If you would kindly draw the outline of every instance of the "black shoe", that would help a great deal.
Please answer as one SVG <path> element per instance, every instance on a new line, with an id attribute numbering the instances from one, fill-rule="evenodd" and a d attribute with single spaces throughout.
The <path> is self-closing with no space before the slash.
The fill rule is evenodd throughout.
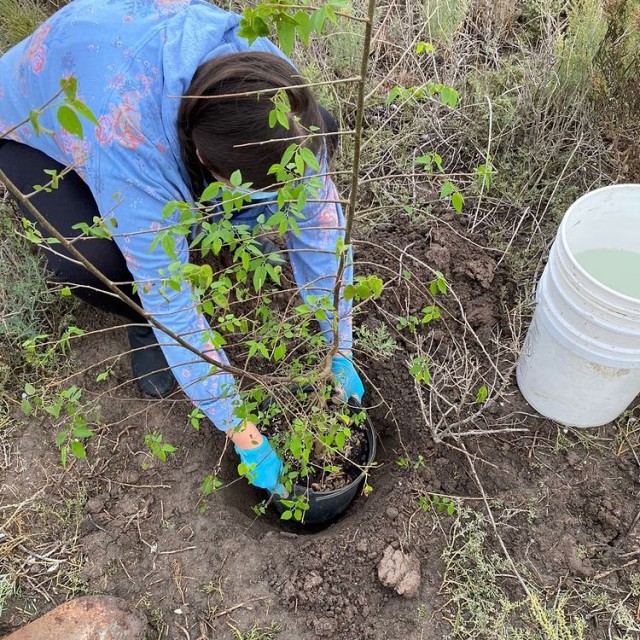
<path id="1" fill-rule="evenodd" d="M 151 327 L 147 326 L 136 326 L 128 327 L 129 342 L 132 349 L 132 371 L 137 384 L 144 394 L 151 397 L 158 398 L 166 396 L 172 392 L 176 385 L 176 381 L 158 343 Z"/>

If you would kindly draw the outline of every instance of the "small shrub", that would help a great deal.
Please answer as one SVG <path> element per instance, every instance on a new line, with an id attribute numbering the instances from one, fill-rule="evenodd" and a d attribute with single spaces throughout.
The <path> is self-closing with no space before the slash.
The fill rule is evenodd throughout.
<path id="1" fill-rule="evenodd" d="M 388 326 L 381 324 L 372 329 L 369 328 L 365 325 L 354 328 L 354 343 L 357 349 L 366 354 L 375 360 L 387 360 L 394 356 L 395 351 L 399 349 L 398 343 L 389 332 Z"/>

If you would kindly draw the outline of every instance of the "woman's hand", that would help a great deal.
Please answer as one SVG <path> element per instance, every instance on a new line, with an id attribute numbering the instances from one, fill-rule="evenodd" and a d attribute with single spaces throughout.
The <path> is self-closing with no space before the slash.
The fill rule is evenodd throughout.
<path id="1" fill-rule="evenodd" d="M 282 462 L 271 446 L 267 438 L 260 433 L 254 424 L 248 423 L 242 431 L 228 433 L 230 438 L 234 442 L 235 450 L 242 462 L 249 468 L 247 476 L 251 484 L 282 496 L 286 495 L 285 487 L 280 483 L 280 475 L 282 471 Z"/>
<path id="2" fill-rule="evenodd" d="M 344 395 L 344 399 L 347 400 L 355 395 L 360 403 L 364 392 L 363 384 L 353 364 L 352 359 L 341 355 L 335 355 L 332 359 L 332 372 L 340 390 Z"/>

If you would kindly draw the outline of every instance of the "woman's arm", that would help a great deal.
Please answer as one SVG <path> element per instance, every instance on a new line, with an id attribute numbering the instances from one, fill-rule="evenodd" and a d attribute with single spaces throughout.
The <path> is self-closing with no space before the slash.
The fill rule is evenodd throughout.
<path id="1" fill-rule="evenodd" d="M 321 169 L 323 187 L 313 202 L 308 202 L 304 208 L 305 219 L 297 220 L 300 231 L 299 236 L 291 231 L 287 233 L 287 242 L 295 278 L 303 298 L 311 307 L 318 306 L 312 300 L 325 297 L 333 306 L 333 296 L 339 263 L 339 256 L 336 252 L 339 240 L 344 240 L 345 230 L 345 222 L 337 191 L 333 182 L 327 174 L 327 168 L 325 164 Z M 352 305 L 341 294 L 338 311 L 339 352 L 345 355 L 350 355 L 352 344 Z M 329 313 L 327 319 L 319 321 L 321 330 L 329 345 L 333 340 L 333 316 Z M 342 289 L 353 281 L 352 251 L 350 247 L 347 256 L 347 264 L 343 276 Z"/>
<path id="2" fill-rule="evenodd" d="M 169 266 L 174 262 L 186 264 L 188 260 L 188 247 L 186 237 L 173 233 L 175 259 L 169 256 L 160 243 L 153 244 L 159 232 L 178 220 L 163 220 L 162 211 L 166 202 L 175 199 L 175 195 L 160 185 L 149 185 L 149 178 L 145 177 L 144 182 L 128 177 L 119 180 L 117 186 L 111 179 L 104 184 L 101 192 L 105 194 L 118 192 L 117 204 L 113 206 L 113 198 L 98 203 L 101 211 L 107 211 L 110 204 L 112 210 L 104 216 L 122 253 L 137 285 L 138 293 L 145 311 L 196 349 L 225 365 L 229 362 L 223 350 L 215 347 L 216 337 L 205 318 L 198 310 L 199 299 L 186 281 L 179 282 L 178 290 L 165 286 L 164 280 L 169 274 Z M 233 414 L 240 402 L 233 376 L 211 365 L 161 331 L 154 328 L 155 334 L 174 375 L 186 394 L 219 429 L 227 432 L 240 426 L 242 421 Z"/>

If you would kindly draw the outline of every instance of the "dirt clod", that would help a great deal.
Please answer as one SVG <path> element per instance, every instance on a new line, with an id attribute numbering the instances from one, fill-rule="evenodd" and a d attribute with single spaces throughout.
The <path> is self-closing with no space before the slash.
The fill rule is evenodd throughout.
<path id="1" fill-rule="evenodd" d="M 89 514 L 95 514 L 99 513 L 103 510 L 105 505 L 104 501 L 100 498 L 93 498 L 89 500 L 85 506 L 85 511 Z"/>
<path id="2" fill-rule="evenodd" d="M 393 589 L 399 594 L 407 598 L 412 598 L 417 596 L 420 585 L 420 568 L 418 560 L 413 555 L 404 553 L 399 549 L 395 549 L 390 545 L 384 551 L 383 557 L 378 566 L 378 576 L 383 585 Z"/>

